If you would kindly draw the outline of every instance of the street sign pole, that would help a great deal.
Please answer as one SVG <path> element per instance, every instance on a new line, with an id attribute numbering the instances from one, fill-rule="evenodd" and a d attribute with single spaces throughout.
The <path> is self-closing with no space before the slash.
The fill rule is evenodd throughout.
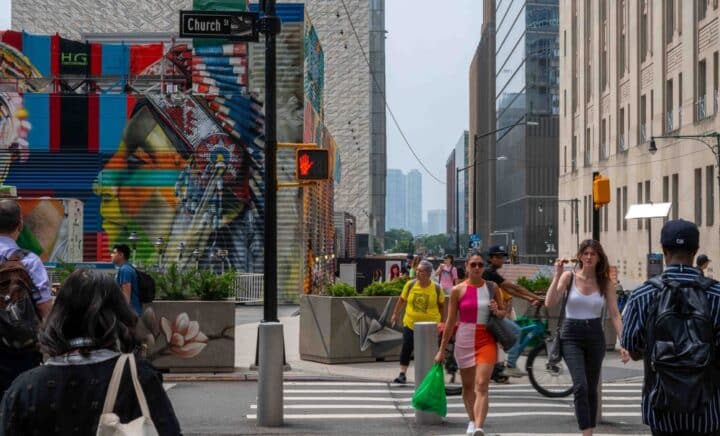
<path id="1" fill-rule="evenodd" d="M 278 322 L 277 309 L 277 204 L 276 155 L 277 149 L 276 126 L 277 103 L 276 98 L 276 35 L 281 31 L 281 23 L 276 14 L 276 0 L 262 0 L 264 17 L 260 19 L 260 28 L 265 37 L 265 194 L 264 225 L 265 229 L 264 250 L 264 317 L 258 331 L 259 338 L 258 399 L 257 426 L 283 426 L 282 358 L 284 347 L 284 340 L 282 324 Z"/>

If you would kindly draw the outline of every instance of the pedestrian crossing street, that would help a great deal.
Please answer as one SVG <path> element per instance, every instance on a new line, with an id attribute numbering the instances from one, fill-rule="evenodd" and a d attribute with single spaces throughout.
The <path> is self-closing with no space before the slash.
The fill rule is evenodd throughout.
<path id="1" fill-rule="evenodd" d="M 414 418 L 414 410 L 411 405 L 413 385 L 401 385 L 379 382 L 355 382 L 329 381 L 325 382 L 303 381 L 290 381 L 284 383 L 284 418 L 292 420 L 377 419 Z M 529 384 L 518 384 L 500 385 L 490 384 L 490 405 L 488 418 L 495 422 L 522 417 L 574 416 L 572 395 L 565 398 L 547 398 L 541 395 Z M 628 419 L 639 422 L 641 415 L 641 383 L 612 382 L 603 384 L 603 395 L 602 410 L 604 418 Z M 448 413 L 445 421 L 462 423 L 468 422 L 461 396 L 448 396 Z M 256 419 L 256 413 L 247 414 L 247 419 Z M 257 404 L 250 404 L 253 412 L 257 409 Z"/>

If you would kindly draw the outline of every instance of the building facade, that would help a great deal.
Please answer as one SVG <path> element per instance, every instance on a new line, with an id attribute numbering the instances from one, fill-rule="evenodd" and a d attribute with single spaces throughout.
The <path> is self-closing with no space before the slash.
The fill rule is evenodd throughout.
<path id="1" fill-rule="evenodd" d="M 468 159 L 476 164 L 468 169 L 468 208 L 469 212 L 468 225 L 469 232 L 478 234 L 482 240 L 481 248 L 486 247 L 489 236 L 495 228 L 494 224 L 495 210 L 496 168 L 495 135 L 487 133 L 496 129 L 495 114 L 495 0 L 484 0 L 483 23 L 480 42 L 477 47 L 470 66 L 469 79 L 469 148 Z"/>
<path id="2" fill-rule="evenodd" d="M 560 85 L 561 92 L 559 197 L 561 204 L 558 224 L 560 231 L 559 250 L 561 254 L 573 254 L 578 240 L 590 238 L 592 230 L 592 173 L 597 172 L 611 179 L 612 202 L 600 210 L 600 239 L 606 249 L 610 263 L 617 266 L 619 280 L 627 287 L 645 281 L 648 252 L 660 253 L 659 234 L 664 219 L 624 220 L 629 207 L 633 204 L 671 202 L 669 218 L 682 218 L 696 222 L 700 229 L 701 251 L 713 259 L 720 255 L 718 216 L 716 151 L 720 145 L 715 138 L 699 139 L 656 137 L 715 134 L 720 128 L 718 113 L 718 62 L 720 13 L 717 0 L 685 2 L 640 0 L 636 1 L 597 2 L 560 0 L 561 56 Z"/>
<path id="3" fill-rule="evenodd" d="M 434 209 L 428 211 L 427 216 L 427 223 L 425 231 L 428 235 L 444 234 L 446 230 L 446 211 L 442 209 Z"/>
<path id="4" fill-rule="evenodd" d="M 406 177 L 406 200 L 405 207 L 406 225 L 405 229 L 409 231 L 414 235 L 418 235 L 423 233 L 423 226 L 422 217 L 423 213 L 422 190 L 422 175 L 419 170 L 415 169 L 409 171 Z"/>
<path id="5" fill-rule="evenodd" d="M 449 154 L 446 163 L 446 233 L 454 235 L 456 228 L 456 175 L 455 150 L 453 149 Z"/>
<path id="6" fill-rule="evenodd" d="M 406 229 L 406 177 L 400 169 L 387 169 L 387 179 L 386 184 L 387 188 L 386 199 L 386 218 L 385 223 L 387 230 L 394 229 Z"/>
<path id="7" fill-rule="evenodd" d="M 385 225 L 385 190 L 386 148 L 384 95 L 385 87 L 384 0 L 310 0 L 306 1 L 291 0 L 287 3 L 305 3 L 306 11 L 316 30 L 325 55 L 324 100 L 324 118 L 327 128 L 333 132 L 338 148 L 340 167 L 335 182 L 335 207 L 357 217 L 357 233 L 369 236 L 362 238 L 373 252 L 375 244 L 382 248 Z M 193 9 L 196 0 L 122 0 L 101 8 L 94 0 L 56 0 L 50 9 L 44 2 L 18 1 L 12 3 L 12 29 L 36 33 L 59 33 L 62 37 L 80 39 L 83 35 L 124 32 L 178 32 L 179 10 Z M 236 9 L 240 3 L 234 0 L 215 0 L 215 6 Z M 286 37 L 281 33 L 277 39 L 281 41 Z M 353 27 L 360 39 L 358 44 Z M 295 98 L 303 100 L 302 93 Z"/>
<path id="8" fill-rule="evenodd" d="M 556 220 L 558 155 L 558 118 L 559 104 L 558 83 L 559 61 L 558 39 L 559 13 L 557 1 L 509 1 L 499 0 L 495 2 L 495 40 L 496 44 L 495 81 L 496 128 L 501 129 L 495 136 L 495 159 L 502 156 L 502 160 L 497 160 L 496 187 L 496 213 L 493 232 L 499 238 L 491 242 L 502 242 L 509 236 L 518 244 L 520 262 L 545 263 L 552 261 L 556 254 L 548 251 L 548 240 L 554 246 L 557 233 L 554 228 Z M 519 125 L 513 128 L 506 128 L 527 121 L 537 122 L 536 126 Z"/>
<path id="9" fill-rule="evenodd" d="M 455 180 L 457 192 L 455 192 L 457 204 L 456 205 L 456 213 L 459 217 L 457 224 L 460 236 L 468 234 L 468 219 L 469 215 L 468 200 L 468 186 L 470 165 L 469 160 L 468 131 L 464 131 L 454 146 L 456 171 Z"/>

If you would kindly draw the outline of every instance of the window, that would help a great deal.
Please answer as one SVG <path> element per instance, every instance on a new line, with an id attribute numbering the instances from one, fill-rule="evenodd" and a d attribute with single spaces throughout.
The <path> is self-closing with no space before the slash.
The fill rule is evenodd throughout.
<path id="1" fill-rule="evenodd" d="M 608 84 L 607 72 L 608 68 L 607 64 L 608 58 L 608 34 L 607 5 L 607 1 L 604 0 L 600 2 L 600 38 L 599 42 L 600 46 L 600 87 L 601 93 L 605 90 Z"/>
<path id="2" fill-rule="evenodd" d="M 697 8 L 697 12 L 698 22 L 706 17 L 708 4 L 708 0 L 696 0 Z"/>
<path id="3" fill-rule="evenodd" d="M 616 199 L 615 203 L 616 213 L 616 230 L 618 233 L 621 229 L 622 218 L 623 218 L 622 214 L 621 199 L 622 199 L 621 194 L 621 188 L 617 187 L 619 188 L 616 188 Z"/>
<path id="4" fill-rule="evenodd" d="M 697 82 L 697 91 L 696 110 L 696 120 L 700 120 L 704 119 L 707 115 L 706 104 L 706 94 L 707 90 L 706 85 L 706 61 L 702 60 L 698 63 Z"/>
<path id="5" fill-rule="evenodd" d="M 662 199 L 665 203 L 669 202 L 669 176 L 663 176 L 662 187 Z M 667 222 L 668 220 L 667 216 L 663 218 L 663 223 Z"/>
<path id="6" fill-rule="evenodd" d="M 646 109 L 646 96 L 642 95 L 640 98 L 640 107 L 639 116 L 640 120 L 639 127 L 639 137 L 640 139 L 639 144 L 646 142 L 648 137 L 647 133 L 646 116 L 647 107 Z"/>
<path id="7" fill-rule="evenodd" d="M 618 29 L 617 48 L 617 56 L 618 78 L 622 78 L 626 71 L 626 64 L 627 66 L 626 57 L 627 53 L 626 46 L 627 25 L 626 2 L 625 0 L 621 0 L 618 4 L 617 18 L 618 20 L 617 25 Z"/>
<path id="8" fill-rule="evenodd" d="M 563 155 L 563 163 L 564 161 L 563 168 L 563 172 L 566 173 L 567 173 L 567 146 L 564 146 L 563 149 L 564 150 Z"/>
<path id="9" fill-rule="evenodd" d="M 646 180 L 645 183 L 645 202 L 648 203 L 652 203 L 651 196 L 651 189 L 650 180 Z M 645 222 L 646 229 L 650 229 L 650 219 L 646 219 Z"/>
<path id="10" fill-rule="evenodd" d="M 674 0 L 664 0 L 665 24 L 665 40 L 666 44 L 672 43 L 673 36 L 675 29 Z"/>
<path id="11" fill-rule="evenodd" d="M 603 118 L 601 121 L 600 142 L 600 148 L 599 160 L 606 160 L 608 157 L 606 138 L 607 136 L 606 132 L 607 126 L 607 120 Z"/>
<path id="12" fill-rule="evenodd" d="M 718 73 L 719 65 L 718 52 L 716 51 L 713 55 L 713 114 L 718 112 Z"/>
<path id="13" fill-rule="evenodd" d="M 566 57 L 567 55 L 567 33 L 565 29 L 563 32 L 563 56 Z"/>
<path id="14" fill-rule="evenodd" d="M 627 213 L 627 186 L 623 186 L 622 191 L 622 205 L 623 211 L 622 215 L 623 219 L 622 230 L 625 231 L 627 230 L 627 220 L 624 219 Z"/>
<path id="15" fill-rule="evenodd" d="M 607 205 L 603 207 L 604 213 L 604 217 L 603 221 L 604 227 L 604 232 L 608 232 L 609 212 L 608 213 L 609 208 Z"/>
<path id="16" fill-rule="evenodd" d="M 683 93 L 682 94 L 683 86 L 683 78 L 682 73 L 678 73 L 678 114 L 677 125 L 676 130 L 682 127 L 682 123 Z"/>
<path id="17" fill-rule="evenodd" d="M 626 147 L 625 146 L 625 112 L 624 108 L 620 108 L 618 114 L 618 140 L 617 149 L 618 153 L 624 151 Z"/>
<path id="18" fill-rule="evenodd" d="M 567 90 L 563 90 L 563 114 L 566 118 L 567 114 Z"/>
<path id="19" fill-rule="evenodd" d="M 672 213 L 672 219 L 674 220 L 678 219 L 679 213 L 678 211 L 679 207 L 679 178 L 677 173 L 672 175 L 672 207 L 671 205 Z"/>
<path id="20" fill-rule="evenodd" d="M 577 136 L 573 135 L 572 141 L 571 156 L 571 165 L 572 171 L 576 171 L 577 167 Z"/>
<path id="21" fill-rule="evenodd" d="M 714 172 L 714 165 L 706 166 L 706 196 L 705 194 L 706 202 L 706 226 L 714 226 L 714 193 L 715 189 Z"/>
<path id="22" fill-rule="evenodd" d="M 674 130 L 673 118 L 672 114 L 673 108 L 673 83 L 672 79 L 666 80 L 666 90 L 665 94 L 666 106 L 666 131 L 670 132 Z"/>
<path id="23" fill-rule="evenodd" d="M 586 130 L 585 139 L 584 162 L 584 166 L 589 167 L 591 164 L 591 130 L 592 129 L 588 128 Z"/>
<path id="24" fill-rule="evenodd" d="M 588 233 L 588 224 L 587 207 L 588 201 L 587 196 L 583 196 L 583 208 L 584 212 L 583 223 L 583 229 L 584 233 Z"/>
<path id="25" fill-rule="evenodd" d="M 694 202 L 695 214 L 695 224 L 698 226 L 702 226 L 702 168 L 696 168 L 694 172 L 695 180 Z"/>
<path id="26" fill-rule="evenodd" d="M 643 184 L 644 183 L 641 182 L 637 183 L 637 203 L 639 204 L 643 204 Z M 637 229 L 642 231 L 643 227 L 643 220 L 638 218 L 637 223 Z"/>
<path id="27" fill-rule="evenodd" d="M 639 0 L 640 14 L 640 33 L 639 37 L 640 41 L 640 63 L 644 62 L 647 58 L 648 54 L 648 19 L 649 7 L 648 0 Z"/>

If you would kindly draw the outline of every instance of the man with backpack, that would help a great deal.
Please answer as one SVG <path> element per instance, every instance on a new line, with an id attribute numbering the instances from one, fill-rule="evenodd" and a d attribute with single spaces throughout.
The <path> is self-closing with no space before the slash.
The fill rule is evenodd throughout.
<path id="1" fill-rule="evenodd" d="M 142 307 L 140 299 L 138 284 L 138 274 L 128 260 L 130 256 L 130 249 L 128 245 L 124 244 L 117 244 L 113 246 L 111 254 L 112 263 L 119 267 L 116 277 L 116 281 L 121 288 L 125 298 L 138 316 L 142 315 Z"/>
<path id="2" fill-rule="evenodd" d="M 19 248 L 16 242 L 23 228 L 21 209 L 16 200 L 0 200 L 0 399 L 17 375 L 40 364 L 42 359 L 37 347 L 37 334 L 40 323 L 49 313 L 52 306 L 51 286 L 47 272 L 41 260 L 36 254 Z"/>
<path id="3" fill-rule="evenodd" d="M 661 240 L 666 266 L 662 274 L 652 278 L 632 292 L 624 310 L 621 344 L 635 360 L 644 357 L 645 373 L 642 401 L 643 422 L 651 428 L 653 435 L 720 435 L 720 390 L 718 386 L 718 353 L 720 342 L 720 302 L 720 285 L 716 281 L 703 277 L 700 271 L 691 265 L 699 246 L 699 231 L 694 223 L 683 220 L 671 220 L 664 225 L 661 232 Z"/>

